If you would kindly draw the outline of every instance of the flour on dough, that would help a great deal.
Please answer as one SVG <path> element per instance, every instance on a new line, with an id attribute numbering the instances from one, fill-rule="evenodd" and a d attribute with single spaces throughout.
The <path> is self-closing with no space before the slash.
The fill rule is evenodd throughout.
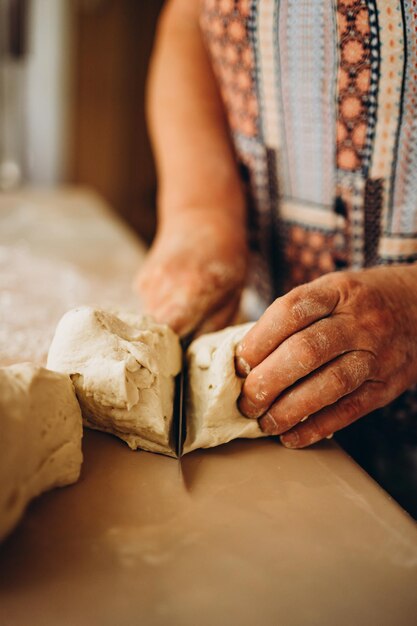
<path id="1" fill-rule="evenodd" d="M 234 361 L 236 346 L 253 324 L 244 324 L 225 329 L 221 331 L 204 335 L 192 342 L 187 353 L 188 378 L 187 389 L 187 434 L 183 452 L 189 452 L 195 449 L 213 447 L 236 438 L 255 438 L 264 436 L 256 420 L 248 419 L 242 416 L 236 405 L 244 381 L 236 375 Z"/>
<path id="2" fill-rule="evenodd" d="M 126 442 L 131 449 L 143 448 L 150 451 L 173 454 L 172 435 L 173 404 L 175 383 L 173 378 L 180 372 L 182 359 L 179 339 L 167 326 L 154 323 L 148 319 L 131 314 L 111 313 L 89 307 L 81 307 L 68 312 L 59 323 L 49 351 L 48 368 L 69 374 L 74 383 L 86 426 L 114 434 Z"/>
<path id="3" fill-rule="evenodd" d="M 79 477 L 82 460 L 81 442 L 82 434 L 82 421 L 80 408 L 71 382 L 68 376 L 52 372 L 29 363 L 24 363 L 0 368 L 0 540 L 8 534 L 18 522 L 30 500 L 41 493 L 54 487 L 67 485 L 76 481 Z"/>

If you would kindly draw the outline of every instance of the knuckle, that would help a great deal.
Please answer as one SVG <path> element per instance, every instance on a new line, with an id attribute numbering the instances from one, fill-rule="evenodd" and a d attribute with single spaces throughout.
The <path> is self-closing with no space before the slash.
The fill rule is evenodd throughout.
<path id="1" fill-rule="evenodd" d="M 376 359 L 372 353 L 366 351 L 364 352 L 352 353 L 348 362 L 347 367 L 352 384 L 354 386 L 366 380 L 375 368 Z"/>
<path id="2" fill-rule="evenodd" d="M 342 296 L 346 299 L 350 299 L 353 297 L 358 297 L 364 294 L 368 289 L 366 285 L 365 285 L 353 275 L 347 273 L 345 274 L 341 273 L 338 277 L 338 288 Z"/>
<path id="3" fill-rule="evenodd" d="M 319 361 L 319 352 L 317 342 L 310 337 L 308 338 L 304 338 L 301 340 L 300 351 L 299 350 L 300 363 L 307 369 L 314 369 Z"/>
<path id="4" fill-rule="evenodd" d="M 380 369 L 380 364 L 376 356 L 376 355 L 371 352 L 367 351 L 366 354 L 366 368 L 367 366 L 366 378 L 370 377 L 376 374 Z"/>
<path id="5" fill-rule="evenodd" d="M 351 377 L 348 371 L 340 367 L 335 367 L 329 371 L 330 383 L 338 395 L 342 396 L 349 392 L 351 388 L 352 383 Z"/>
<path id="6" fill-rule="evenodd" d="M 328 435 L 330 431 L 328 427 L 326 425 L 326 421 L 320 420 L 316 420 L 311 425 L 315 435 L 315 440 L 320 440 L 324 438 Z"/>
<path id="7" fill-rule="evenodd" d="M 298 420 L 294 418 L 294 415 L 282 409 L 280 405 L 279 401 L 277 401 L 269 408 L 268 412 L 275 421 L 277 430 L 277 434 L 282 434 L 288 430 L 296 424 Z"/>
<path id="8" fill-rule="evenodd" d="M 304 300 L 296 300 L 292 305 L 290 309 L 292 317 L 295 322 L 301 322 L 308 316 L 309 310 L 309 306 L 311 306 L 311 302 Z"/>
<path id="9" fill-rule="evenodd" d="M 351 421 L 357 417 L 361 414 L 363 405 L 363 401 L 360 395 L 353 395 L 350 397 L 346 397 L 340 405 L 336 407 L 336 417 L 339 423 L 343 423 L 349 421 Z"/>
<path id="10" fill-rule="evenodd" d="M 313 317 L 320 316 L 323 312 L 323 303 L 316 293 L 311 293 L 311 290 L 308 290 L 306 286 L 301 286 L 296 288 L 289 294 L 287 303 L 288 311 L 291 315 L 292 319 L 297 323 L 301 323 L 305 320 Z"/>
<path id="11" fill-rule="evenodd" d="M 315 443 L 323 439 L 329 434 L 329 430 L 326 426 L 326 422 L 321 419 L 311 418 L 306 424 L 303 434 L 303 438 L 306 445 L 310 445 Z"/>
<path id="12" fill-rule="evenodd" d="M 305 294 L 305 286 L 301 285 L 292 289 L 292 290 L 283 297 L 278 299 L 276 302 L 280 301 L 280 305 L 285 309 L 287 313 L 292 315 L 294 318 L 301 317 L 303 313 L 303 302 Z"/>
<path id="13" fill-rule="evenodd" d="M 399 388 L 396 390 L 399 392 L 392 395 L 392 389 L 394 389 L 396 385 L 383 383 L 379 381 L 374 381 L 372 380 L 365 383 L 362 388 L 362 407 L 370 407 L 373 409 L 381 408 L 390 402 L 397 394 L 397 396 L 405 389 Z"/>
<path id="14" fill-rule="evenodd" d="M 367 285 L 360 281 L 356 276 L 347 274 L 342 278 L 344 278 L 343 283 L 345 288 L 351 293 L 359 292 L 360 293 L 366 292 L 368 288 Z"/>

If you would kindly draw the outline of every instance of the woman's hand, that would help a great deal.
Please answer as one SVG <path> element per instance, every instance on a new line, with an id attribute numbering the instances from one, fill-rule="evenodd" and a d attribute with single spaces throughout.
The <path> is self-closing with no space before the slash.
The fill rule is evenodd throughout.
<path id="1" fill-rule="evenodd" d="M 150 252 L 137 280 L 138 289 L 144 301 L 145 310 L 161 322 L 168 324 L 182 336 L 196 330 L 200 333 L 220 329 L 231 322 L 238 308 L 242 289 L 245 279 L 247 262 L 246 229 L 224 211 L 205 209 L 195 209 L 177 213 L 163 222 Z"/>
<path id="2" fill-rule="evenodd" d="M 310 283 L 296 288 L 272 304 L 237 348 L 237 369 L 241 376 L 247 375 L 238 405 L 242 413 L 251 418 L 260 418 L 261 429 L 268 434 L 279 434 L 284 445 L 294 448 L 302 448 L 323 439 L 368 413 L 387 404 L 417 382 L 417 265 L 328 274 Z"/>

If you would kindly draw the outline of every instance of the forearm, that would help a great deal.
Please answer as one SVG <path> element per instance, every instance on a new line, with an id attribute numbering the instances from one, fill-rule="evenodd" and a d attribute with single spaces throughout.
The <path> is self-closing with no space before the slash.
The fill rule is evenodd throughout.
<path id="1" fill-rule="evenodd" d="M 198 0 L 170 0 L 159 22 L 156 47 L 153 55 L 148 90 L 148 117 L 150 133 L 157 164 L 159 183 L 159 217 L 164 221 L 179 211 L 205 209 L 222 212 L 235 220 L 237 226 L 245 223 L 245 203 L 224 112 L 198 23 Z"/>

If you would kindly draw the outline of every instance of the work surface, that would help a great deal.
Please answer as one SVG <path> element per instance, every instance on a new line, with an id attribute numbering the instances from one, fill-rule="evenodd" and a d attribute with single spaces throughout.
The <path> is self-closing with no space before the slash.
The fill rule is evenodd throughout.
<path id="1" fill-rule="evenodd" d="M 414 625 L 417 621 L 417 526 L 337 445 L 330 441 L 305 451 L 285 450 L 275 440 L 239 441 L 207 451 L 198 451 L 184 457 L 181 470 L 176 460 L 143 452 L 133 452 L 115 438 L 96 432 L 85 432 L 83 447 L 85 458 L 81 479 L 76 485 L 45 494 L 31 505 L 22 523 L 0 549 L 0 625 L 69 625 L 80 626 L 256 624 L 263 625 Z M 126 230 L 112 218 L 96 197 L 80 190 L 57 193 L 30 193 L 0 198 L 0 260 L 16 258 L 17 287 L 10 284 L 11 266 L 4 264 L 7 280 L 2 283 L 2 329 L 15 330 L 27 358 L 41 359 L 52 327 L 68 300 L 62 301 L 60 287 L 43 310 L 36 290 L 29 284 L 22 259 L 32 259 L 31 283 L 37 271 L 50 278 L 56 273 L 72 277 L 73 292 L 70 299 L 104 303 L 112 296 L 106 279 L 111 281 L 120 306 L 132 307 L 135 301 L 128 288 L 134 265 L 144 254 Z M 14 351 L 0 334 L 1 361 L 16 361 Z M 43 331 L 34 343 L 24 341 L 35 316 Z M 15 322 L 9 318 L 15 302 L 25 302 L 26 311 Z M 36 216 L 36 229 L 26 229 L 23 215 Z M 46 234 L 48 230 L 62 233 L 60 242 Z M 12 204 L 21 222 L 13 228 Z M 78 237 L 77 225 L 83 218 L 83 229 Z M 43 232 L 41 243 L 35 234 Z"/>

